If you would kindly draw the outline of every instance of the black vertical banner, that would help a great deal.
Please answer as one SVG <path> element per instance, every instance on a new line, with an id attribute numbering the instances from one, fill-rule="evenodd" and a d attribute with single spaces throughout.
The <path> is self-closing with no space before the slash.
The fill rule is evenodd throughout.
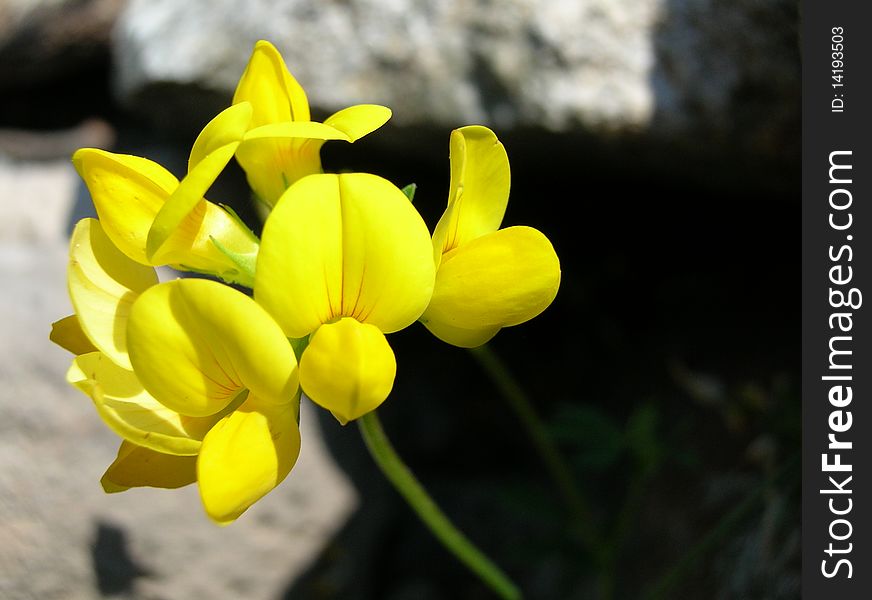
<path id="1" fill-rule="evenodd" d="M 868 3 L 851 0 L 806 0 L 802 3 L 803 181 L 802 299 L 803 303 L 802 367 L 803 377 L 803 598 L 855 600 L 872 598 L 872 375 L 872 159 L 872 134 L 867 115 L 872 109 L 872 27 Z"/>

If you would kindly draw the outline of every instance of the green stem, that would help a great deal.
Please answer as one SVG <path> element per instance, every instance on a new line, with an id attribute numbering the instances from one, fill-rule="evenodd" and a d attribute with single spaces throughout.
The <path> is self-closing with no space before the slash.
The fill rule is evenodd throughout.
<path id="1" fill-rule="evenodd" d="M 376 412 L 372 411 L 357 420 L 362 436 L 369 451 L 377 464 L 385 475 L 442 544 L 504 600 L 520 600 L 522 596 L 520 591 L 497 566 L 493 563 L 479 550 L 454 526 L 439 508 L 399 457 L 387 437 Z"/>
<path id="2" fill-rule="evenodd" d="M 598 535 L 594 528 L 589 505 L 576 482 L 567 463 L 554 442 L 530 400 L 520 385 L 499 357 L 486 345 L 470 349 L 470 352 L 501 393 L 523 425 L 534 447 L 573 515 L 577 528 L 589 551 L 596 554 L 600 545 Z"/>

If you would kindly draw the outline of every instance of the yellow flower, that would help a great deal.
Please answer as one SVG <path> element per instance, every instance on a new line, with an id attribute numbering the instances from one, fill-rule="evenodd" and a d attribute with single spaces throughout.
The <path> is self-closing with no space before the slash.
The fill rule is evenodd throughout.
<path id="1" fill-rule="evenodd" d="M 427 305 L 433 288 L 434 274 L 432 250 L 426 225 L 402 192 L 388 181 L 370 174 L 310 175 L 293 184 L 283 195 L 265 223 L 257 265 L 254 298 L 271 313 L 289 338 L 310 338 L 300 360 L 300 384 L 307 397 L 328 410 L 343 424 L 376 408 L 390 393 L 396 370 L 395 357 L 384 335 L 413 324 Z"/>
<path id="2" fill-rule="evenodd" d="M 432 240 L 437 273 L 432 299 L 420 320 L 438 338 L 455 346 L 472 347 L 484 344 L 502 328 L 522 323 L 536 316 L 549 306 L 556 295 L 560 280 L 559 260 L 549 240 L 535 228 L 518 226 L 500 229 L 508 201 L 510 184 L 509 162 L 504 148 L 491 130 L 481 126 L 467 126 L 452 132 L 450 143 L 451 180 L 448 207 L 435 228 Z"/>
<path id="3" fill-rule="evenodd" d="M 217 282 L 191 279 L 158 284 L 153 270 L 129 259 L 113 245 L 97 220 L 87 219 L 79 222 L 72 236 L 68 287 L 77 314 L 57 322 L 51 336 L 54 341 L 78 354 L 66 377 L 70 383 L 91 397 L 100 416 L 125 442 L 103 478 L 104 489 L 111 492 L 141 485 L 176 487 L 193 482 L 193 464 L 206 513 L 218 523 L 229 523 L 282 481 L 294 465 L 301 445 L 298 424 L 299 389 L 296 360 L 289 342 L 273 319 L 249 297 Z"/>
<path id="4" fill-rule="evenodd" d="M 249 102 L 253 107 L 251 127 L 236 152 L 237 159 L 247 175 L 248 181 L 258 198 L 271 207 L 291 184 L 306 175 L 321 173 L 320 148 L 326 140 L 341 140 L 353 142 L 379 128 L 390 118 L 392 112 L 388 108 L 376 105 L 356 105 L 342 110 L 329 117 L 322 123 L 311 121 L 308 102 L 304 90 L 289 72 L 279 51 L 269 42 L 259 41 L 239 82 L 232 103 Z"/>
<path id="5" fill-rule="evenodd" d="M 144 158 L 87 148 L 78 150 L 73 157 L 74 165 L 90 191 L 97 213 L 109 238 L 128 257 L 140 264 L 155 266 L 168 264 L 180 269 L 217 275 L 228 281 L 250 286 L 258 245 L 257 239 L 234 214 L 204 199 L 204 194 L 233 156 L 251 119 L 252 111 L 250 104 L 242 103 L 223 111 L 204 128 L 191 150 L 188 173 L 181 182 L 159 164 Z"/>

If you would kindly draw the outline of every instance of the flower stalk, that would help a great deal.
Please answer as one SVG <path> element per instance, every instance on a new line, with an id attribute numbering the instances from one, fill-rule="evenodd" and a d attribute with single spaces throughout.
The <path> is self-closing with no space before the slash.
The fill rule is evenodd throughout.
<path id="1" fill-rule="evenodd" d="M 436 504 L 398 455 L 386 435 L 376 412 L 372 411 L 357 420 L 366 446 L 376 463 L 387 478 L 441 543 L 503 600 L 521 600 L 522 594 L 518 587 L 460 531 L 456 528 Z"/>

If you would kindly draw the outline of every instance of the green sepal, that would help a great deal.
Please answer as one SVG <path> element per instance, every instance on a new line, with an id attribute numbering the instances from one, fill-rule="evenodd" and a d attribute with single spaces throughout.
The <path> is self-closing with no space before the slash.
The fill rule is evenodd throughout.
<path id="1" fill-rule="evenodd" d="M 215 273 L 217 276 L 227 282 L 236 284 L 253 289 L 257 256 L 257 254 L 242 254 L 231 251 L 215 238 L 210 235 L 210 239 L 214 246 L 232 261 L 238 268 L 238 270 L 229 270 L 219 273 Z"/>
<path id="2" fill-rule="evenodd" d="M 227 213 L 229 214 L 240 227 L 251 239 L 259 244 L 260 240 L 256 234 L 252 231 L 231 206 L 219 203 L 218 205 Z"/>
<path id="3" fill-rule="evenodd" d="M 417 188 L 417 184 L 412 183 L 405 186 L 401 191 L 405 194 L 409 201 L 413 203 L 415 195 Z"/>
<path id="4" fill-rule="evenodd" d="M 300 362 L 302 355 L 304 351 L 308 345 L 309 341 L 309 335 L 299 338 L 288 338 L 289 341 L 294 351 L 298 363 Z"/>

